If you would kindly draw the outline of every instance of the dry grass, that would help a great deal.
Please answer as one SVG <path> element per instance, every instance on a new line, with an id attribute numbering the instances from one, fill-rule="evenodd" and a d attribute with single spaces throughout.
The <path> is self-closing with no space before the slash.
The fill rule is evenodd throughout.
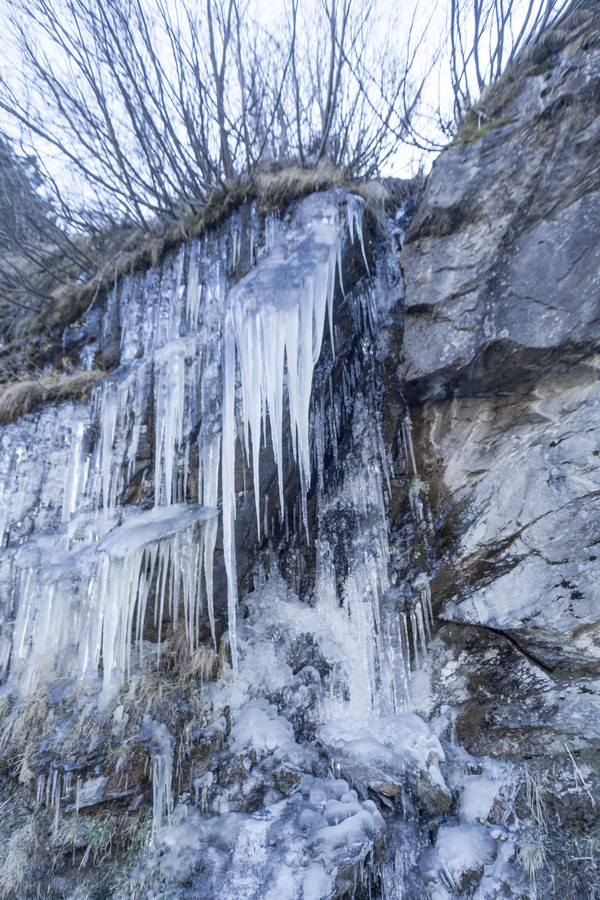
<path id="1" fill-rule="evenodd" d="M 534 897 L 537 896 L 537 880 L 538 874 L 547 861 L 547 856 L 543 833 L 536 829 L 531 828 L 527 828 L 522 835 L 519 844 L 517 854 L 517 860 L 522 867 L 530 881 L 531 887 Z"/>
<path id="2" fill-rule="evenodd" d="M 31 860 L 37 844 L 37 840 L 34 823 L 31 819 L 26 824 L 14 831 L 8 842 L 6 855 L 0 870 L 0 897 L 3 898 L 23 896 L 22 887 L 31 870 Z"/>
<path id="3" fill-rule="evenodd" d="M 476 114 L 470 117 L 468 121 L 459 129 L 455 140 L 459 142 L 461 146 L 470 144 L 494 130 L 504 127 L 514 121 L 518 117 L 518 112 L 513 114 L 493 119 L 480 121 Z"/>
<path id="4" fill-rule="evenodd" d="M 182 681 L 198 682 L 202 683 L 208 680 L 214 680 L 219 662 L 217 655 L 210 646 L 202 645 L 194 652 L 182 669 L 181 675 Z"/>
<path id="5" fill-rule="evenodd" d="M 73 282 L 55 289 L 51 304 L 27 323 L 28 334 L 44 334 L 78 320 L 89 306 L 113 290 L 116 282 L 124 275 L 144 272 L 158 265 L 168 253 L 178 248 L 182 241 L 201 236 L 221 226 L 231 215 L 245 203 L 256 200 L 261 214 L 284 208 L 292 201 L 315 191 L 338 187 L 351 187 L 360 193 L 362 187 L 344 179 L 343 174 L 327 165 L 321 165 L 313 169 L 287 168 L 276 174 L 260 173 L 252 180 L 241 178 L 236 182 L 213 193 L 199 213 L 175 223 L 162 235 L 147 233 L 136 227 L 119 232 L 117 242 L 108 236 L 106 242 L 105 258 L 94 275 L 84 283 Z"/>
<path id="6" fill-rule="evenodd" d="M 3 711 L 2 728 L 0 732 L 0 749 L 5 749 L 12 746 L 24 746 L 32 736 L 39 735 L 46 720 L 48 712 L 47 697 L 47 692 L 40 691 L 25 702 L 9 711 L 6 707 Z"/>
<path id="7" fill-rule="evenodd" d="M 256 178 L 256 182 L 259 205 L 259 215 L 286 208 L 292 201 L 301 199 L 312 193 L 339 187 L 351 187 L 357 191 L 360 186 L 346 180 L 342 172 L 324 163 L 319 165 L 313 169 L 305 169 L 298 166 L 291 166 L 276 172 L 260 172 Z"/>
<path id="8" fill-rule="evenodd" d="M 43 404 L 72 399 L 83 402 L 89 398 L 92 389 L 106 374 L 103 370 L 94 369 L 66 375 L 52 373 L 33 379 L 11 381 L 0 386 L 0 424 L 8 424 Z"/>
<path id="9" fill-rule="evenodd" d="M 342 171 L 332 168 L 326 161 L 311 169 L 304 169 L 298 166 L 291 166 L 274 173 L 263 172 L 259 173 L 256 180 L 258 195 L 258 212 L 261 217 L 270 212 L 286 209 L 291 203 L 315 192 L 339 188 L 351 191 L 364 199 L 367 212 L 375 217 L 377 221 L 381 220 L 386 202 L 398 199 L 394 196 L 400 183 L 401 190 L 409 182 L 386 182 L 386 180 L 356 181 L 347 178 Z M 412 193 L 418 181 L 417 177 L 405 192 L 407 196 Z"/>

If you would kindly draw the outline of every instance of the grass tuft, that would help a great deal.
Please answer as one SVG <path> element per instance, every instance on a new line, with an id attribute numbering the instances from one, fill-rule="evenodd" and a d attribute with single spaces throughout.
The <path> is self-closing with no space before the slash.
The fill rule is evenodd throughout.
<path id="1" fill-rule="evenodd" d="M 65 400 L 77 400 L 84 403 L 89 397 L 92 389 L 107 373 L 101 370 L 95 369 L 61 376 L 56 373 L 41 375 L 36 379 L 22 379 L 11 381 L 0 386 L 0 424 L 7 424 L 28 413 L 45 403 L 57 402 Z"/>
<path id="2" fill-rule="evenodd" d="M 471 144 L 495 130 L 504 127 L 514 121 L 518 117 L 518 112 L 513 114 L 504 116 L 494 119 L 489 119 L 484 121 L 480 121 L 475 113 L 459 130 L 455 139 L 462 147 Z"/>
<path id="3" fill-rule="evenodd" d="M 26 881 L 31 874 L 31 860 L 37 844 L 37 838 L 34 823 L 30 819 L 26 824 L 15 830 L 9 839 L 5 858 L 0 869 L 0 898 L 23 896 L 22 889 Z"/>

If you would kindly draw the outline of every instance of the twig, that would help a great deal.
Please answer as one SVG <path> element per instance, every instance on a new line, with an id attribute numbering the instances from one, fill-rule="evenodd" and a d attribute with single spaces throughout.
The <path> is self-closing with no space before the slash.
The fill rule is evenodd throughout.
<path id="1" fill-rule="evenodd" d="M 581 780 L 582 785 L 585 789 L 591 801 L 594 811 L 596 808 L 596 803 L 592 795 L 588 785 L 585 780 L 575 760 L 571 751 L 566 742 L 564 742 L 564 746 L 572 762 L 577 775 L 578 775 Z"/>

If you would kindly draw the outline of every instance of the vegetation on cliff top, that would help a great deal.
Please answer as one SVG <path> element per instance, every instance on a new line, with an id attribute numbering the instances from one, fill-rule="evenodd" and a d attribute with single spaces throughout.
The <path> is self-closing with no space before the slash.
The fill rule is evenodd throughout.
<path id="1" fill-rule="evenodd" d="M 438 149 L 466 117 L 459 139 L 465 143 L 506 122 L 502 116 L 482 118 L 469 99 L 487 82 L 496 80 L 549 24 L 582 5 L 581 0 L 539 0 L 522 9 L 516 0 L 503 5 L 494 0 L 424 4 L 416 0 L 406 22 L 376 2 L 367 8 L 353 0 L 334 0 L 300 9 L 297 0 L 281 5 L 285 14 L 268 26 L 253 17 L 251 4 L 228 0 L 209 0 L 202 11 L 183 1 L 177 22 L 162 1 L 98 4 L 96 0 L 66 0 L 52 9 L 42 0 L 3 0 L 11 23 L 11 52 L 20 62 L 0 86 L 0 207 L 3 211 L 0 235 L 0 382 L 19 382 L 4 390 L 1 418 L 6 421 L 40 402 L 66 394 L 39 377 L 50 366 L 65 373 L 77 361 L 62 357 L 62 331 L 108 294 L 123 274 L 146 271 L 185 240 L 220 226 L 242 204 L 255 200 L 260 217 L 310 192 L 335 186 L 352 187 L 372 202 L 375 193 L 369 185 L 403 144 L 420 152 Z M 430 78 L 441 64 L 448 66 L 451 110 L 439 96 L 432 106 Z M 318 41 L 302 37 L 308 21 Z M 7 136 L 19 128 L 21 149 Z M 273 52 L 268 62 L 261 50 L 267 41 Z M 403 41 L 388 41 L 390 33 L 402 33 Z M 66 61 L 67 66 L 54 65 L 55 53 Z M 438 28 L 435 48 L 430 35 Z"/>
<path id="2" fill-rule="evenodd" d="M 262 190 L 257 175 L 274 166 L 313 169 L 324 164 L 350 182 L 380 175 L 404 146 L 418 153 L 440 150 L 486 84 L 496 81 L 522 48 L 533 43 L 545 29 L 582 4 L 582 0 L 508 0 L 440 0 L 433 4 L 415 0 L 399 9 L 378 0 L 366 5 L 353 0 L 326 0 L 322 3 L 282 0 L 266 23 L 251 0 L 207 0 L 206 6 L 179 0 L 176 11 L 160 0 L 62 0 L 53 6 L 42 0 L 3 0 L 9 26 L 6 55 L 13 63 L 0 80 L 0 137 L 4 132 L 0 182 L 10 185 L 18 215 L 4 216 L 5 223 L 16 222 L 10 235 L 0 235 L 6 249 L 25 256 L 32 266 L 21 267 L 9 256 L 0 267 L 2 295 L 13 305 L 20 299 L 29 309 L 43 306 L 49 290 L 46 277 L 51 270 L 59 283 L 79 283 L 97 273 L 105 260 L 96 245 L 117 228 L 133 226 L 153 241 L 199 218 L 209 219 L 217 198 Z M 44 201 L 22 180 L 27 167 L 44 180 Z M 6 136 L 17 138 L 26 155 L 13 149 Z"/>

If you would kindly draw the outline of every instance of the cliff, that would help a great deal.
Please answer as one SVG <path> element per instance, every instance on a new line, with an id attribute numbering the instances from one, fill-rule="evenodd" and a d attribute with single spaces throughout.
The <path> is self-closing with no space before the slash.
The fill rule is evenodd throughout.
<path id="1" fill-rule="evenodd" d="M 437 518 L 437 571 L 431 585 L 435 611 L 441 625 L 436 638 L 435 708 L 453 711 L 458 740 L 472 752 L 524 761 L 544 786 L 546 802 L 557 814 L 553 863 L 564 853 L 570 823 L 579 815 L 579 839 L 595 819 L 595 803 L 585 790 L 597 791 L 599 738 L 600 643 L 598 541 L 600 530 L 600 394 L 598 352 L 600 345 L 600 15 L 593 9 L 577 14 L 483 96 L 470 121 L 436 162 L 407 235 L 401 259 L 406 288 L 403 363 L 404 392 L 411 406 L 421 463 Z M 540 896 L 584 896 L 584 887 L 556 888 L 538 887 Z M 574 814 L 567 796 L 569 777 L 583 794 L 582 809 Z"/>
<path id="2" fill-rule="evenodd" d="M 503 116 L 463 145 L 460 138 L 438 158 L 408 233 L 401 259 L 406 287 L 403 369 L 405 392 L 415 416 L 446 523 L 441 565 L 434 585 L 440 618 L 464 626 L 463 639 L 505 646 L 533 680 L 543 685 L 528 729 L 495 699 L 495 726 L 486 729 L 487 747 L 501 753 L 523 741 L 522 749 L 560 747 L 567 736 L 594 747 L 599 725 L 590 705 L 583 721 L 581 686 L 586 684 L 592 699 L 600 660 L 596 550 L 600 523 L 599 486 L 598 351 L 600 331 L 599 159 L 600 117 L 600 23 L 597 14 L 564 33 L 551 35 L 545 64 L 494 88 L 482 107 L 500 104 Z M 476 655 L 469 660 L 471 678 L 481 681 Z M 498 676 L 512 677 L 499 657 Z M 569 696 L 549 713 L 561 693 Z M 500 720 L 510 714 L 505 736 Z M 552 698 L 554 679 L 561 683 Z M 527 692 L 519 696 L 527 708 Z"/>
<path id="3" fill-rule="evenodd" d="M 414 185 L 336 187 L 296 200 L 276 215 L 244 202 L 217 229 L 171 245 L 146 271 L 120 275 L 75 321 L 43 342 L 47 352 L 59 344 L 71 374 L 54 371 L 10 387 L 0 439 L 0 712 L 0 897 L 87 898 L 279 900 L 487 898 L 597 896 L 597 805 L 600 801 L 600 616 L 596 553 L 600 520 L 598 454 L 600 13 L 592 6 L 550 34 L 483 96 L 455 140 L 438 158 L 415 207 Z"/>

